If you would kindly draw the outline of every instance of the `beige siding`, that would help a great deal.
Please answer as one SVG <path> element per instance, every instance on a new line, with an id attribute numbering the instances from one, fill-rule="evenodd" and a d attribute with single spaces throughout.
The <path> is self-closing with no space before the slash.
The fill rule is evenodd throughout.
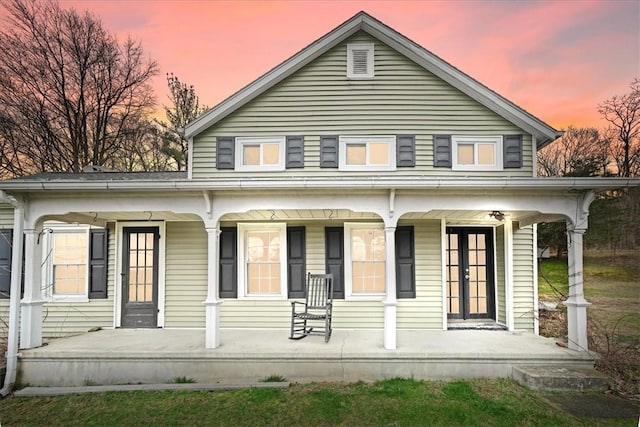
<path id="1" fill-rule="evenodd" d="M 534 293 L 533 272 L 534 265 L 533 260 L 533 226 L 527 226 L 514 232 L 514 266 L 513 291 L 515 328 L 533 332 L 534 328 Z"/>
<path id="2" fill-rule="evenodd" d="M 62 302 L 48 302 L 43 307 L 43 337 L 54 337 L 87 332 L 90 328 L 101 327 L 109 328 L 113 327 L 114 309 L 114 285 L 116 258 L 115 243 L 115 229 L 114 224 L 109 224 L 108 265 L 108 284 L 107 299 L 92 299 L 87 302 L 66 303 Z"/>
<path id="3" fill-rule="evenodd" d="M 336 169 L 319 169 L 319 135 L 347 134 L 368 135 L 416 134 L 416 168 L 399 168 L 394 174 L 403 175 L 440 175 L 457 173 L 447 169 L 433 167 L 432 135 L 439 134 L 502 135 L 524 132 L 512 124 L 395 51 L 364 33 L 359 33 L 348 41 L 334 48 L 195 138 L 193 160 L 193 177 L 197 178 L 235 174 L 232 170 L 215 170 L 215 137 L 223 136 L 305 135 L 305 175 L 334 175 Z M 346 44 L 353 41 L 375 42 L 375 80 L 347 80 L 346 75 Z M 467 176 L 503 175 L 508 176 L 532 176 L 531 136 L 524 134 L 523 168 L 507 170 L 503 172 L 463 172 Z M 301 169 L 293 169 L 280 173 L 284 175 L 300 175 Z"/>
<path id="4" fill-rule="evenodd" d="M 442 329 L 443 308 L 442 281 L 442 259 L 441 236 L 441 221 L 422 221 L 413 224 L 414 230 L 416 261 L 415 271 L 416 275 L 416 299 L 398 299 L 397 329 Z"/>
<path id="5" fill-rule="evenodd" d="M 497 321 L 506 324 L 506 307 L 505 284 L 505 258 L 504 235 L 504 226 L 495 227 L 496 269 L 496 277 L 495 284 L 497 291 L 497 299 L 496 303 Z"/>
<path id="6" fill-rule="evenodd" d="M 208 237 L 202 222 L 166 222 L 166 229 L 165 294 L 165 328 L 205 328 L 205 307 L 204 302 L 207 296 L 207 241 Z"/>
<path id="7" fill-rule="evenodd" d="M 13 224 L 14 214 L 13 208 L 4 205 L 0 205 L 0 229 L 7 228 L 13 228 Z"/>

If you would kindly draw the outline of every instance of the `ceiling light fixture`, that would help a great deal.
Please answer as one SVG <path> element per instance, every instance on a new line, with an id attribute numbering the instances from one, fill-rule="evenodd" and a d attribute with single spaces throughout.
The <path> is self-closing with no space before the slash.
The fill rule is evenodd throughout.
<path id="1" fill-rule="evenodd" d="M 492 212 L 489 216 L 494 218 L 494 219 L 499 221 L 503 221 L 505 217 L 505 215 L 503 212 L 499 211 L 492 211 Z"/>

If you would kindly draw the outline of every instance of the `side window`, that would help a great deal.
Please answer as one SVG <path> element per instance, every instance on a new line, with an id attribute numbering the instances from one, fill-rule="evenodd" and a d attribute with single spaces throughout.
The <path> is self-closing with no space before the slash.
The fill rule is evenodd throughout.
<path id="1" fill-rule="evenodd" d="M 107 260 L 108 234 L 106 229 L 64 224 L 57 224 L 47 226 L 52 232 L 44 234 L 43 247 L 43 260 L 42 279 L 44 294 L 53 300 L 76 301 L 85 301 L 91 298 L 107 298 Z"/>

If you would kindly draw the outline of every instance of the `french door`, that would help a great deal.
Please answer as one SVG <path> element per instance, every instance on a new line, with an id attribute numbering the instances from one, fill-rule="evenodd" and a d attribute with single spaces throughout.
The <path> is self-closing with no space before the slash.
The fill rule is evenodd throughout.
<path id="1" fill-rule="evenodd" d="M 122 313 L 121 326 L 127 328 L 157 328 L 158 306 L 158 265 L 159 253 L 158 249 L 159 237 L 159 227 L 123 227 L 122 289 Z"/>
<path id="2" fill-rule="evenodd" d="M 446 300 L 448 319 L 493 319 L 495 311 L 493 229 L 485 227 L 447 227 L 446 262 Z"/>

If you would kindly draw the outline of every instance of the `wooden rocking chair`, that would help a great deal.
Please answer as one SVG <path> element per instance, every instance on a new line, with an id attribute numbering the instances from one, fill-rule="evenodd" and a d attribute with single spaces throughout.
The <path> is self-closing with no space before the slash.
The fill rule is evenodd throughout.
<path id="1" fill-rule="evenodd" d="M 333 295 L 333 274 L 307 274 L 306 300 L 304 303 L 297 301 L 292 301 L 291 334 L 289 339 L 301 339 L 312 333 L 315 334 L 323 334 L 325 338 L 325 342 L 328 342 L 331 336 L 332 305 Z"/>

